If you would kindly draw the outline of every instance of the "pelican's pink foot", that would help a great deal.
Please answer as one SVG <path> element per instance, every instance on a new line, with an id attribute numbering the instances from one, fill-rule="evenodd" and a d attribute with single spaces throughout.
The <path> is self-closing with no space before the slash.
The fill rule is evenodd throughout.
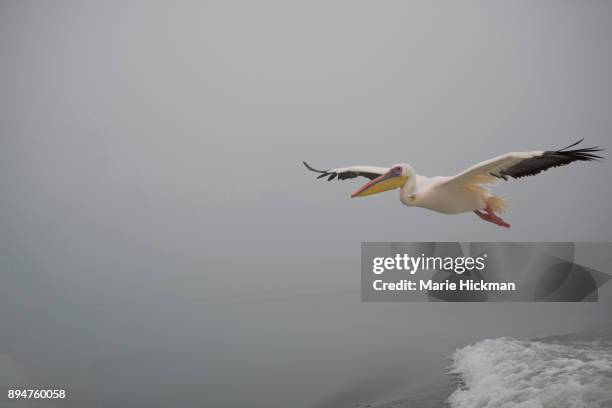
<path id="1" fill-rule="evenodd" d="M 488 204 L 484 211 L 475 210 L 474 213 L 484 220 L 495 224 L 502 227 L 509 228 L 511 225 L 506 222 L 500 217 L 494 213 Z"/>

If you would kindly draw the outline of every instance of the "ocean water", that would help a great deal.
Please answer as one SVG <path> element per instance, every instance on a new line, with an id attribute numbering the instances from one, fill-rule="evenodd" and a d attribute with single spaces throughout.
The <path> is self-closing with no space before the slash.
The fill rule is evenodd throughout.
<path id="1" fill-rule="evenodd" d="M 506 337 L 483 340 L 456 350 L 451 356 L 447 382 L 428 387 L 411 394 L 409 398 L 399 399 L 372 406 L 384 408 L 433 408 L 437 407 L 460 408 L 612 408 L 612 328 L 603 330 L 524 340 Z"/>

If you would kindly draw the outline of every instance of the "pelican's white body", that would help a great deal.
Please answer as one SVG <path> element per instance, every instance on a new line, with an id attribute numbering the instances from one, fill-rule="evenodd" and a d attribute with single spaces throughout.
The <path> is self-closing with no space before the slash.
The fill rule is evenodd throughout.
<path id="1" fill-rule="evenodd" d="M 416 180 L 415 184 L 408 183 L 400 189 L 400 199 L 403 204 L 413 207 L 420 207 L 446 214 L 456 214 L 474 211 L 484 209 L 490 196 L 484 191 L 474 190 L 462 188 L 455 188 L 449 183 L 450 177 L 428 177 L 415 174 Z"/>

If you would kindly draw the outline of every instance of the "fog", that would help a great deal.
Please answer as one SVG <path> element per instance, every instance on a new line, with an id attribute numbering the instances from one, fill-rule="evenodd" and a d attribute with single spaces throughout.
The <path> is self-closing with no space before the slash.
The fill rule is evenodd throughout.
<path id="1" fill-rule="evenodd" d="M 396 191 L 351 201 L 350 195 L 362 181 L 319 181 L 300 164 L 305 159 L 317 167 L 410 163 L 420 175 L 451 175 L 475 163 L 509 151 L 556 149 L 585 137 L 584 145 L 610 148 L 612 92 L 612 3 L 595 1 L 491 2 L 269 2 L 4 1 L 0 6 L 0 323 L 0 382 L 4 388 L 66 387 L 70 398 L 46 406 L 153 407 L 343 407 L 404 394 L 441 376 L 452 349 L 487 336 L 530 336 L 569 332 L 611 324 L 612 289 L 605 285 L 597 303 L 526 304 L 365 303 L 360 300 L 360 242 L 365 241 L 612 241 L 610 162 L 578 163 L 523 180 L 500 183 L 495 190 L 506 195 L 512 205 L 509 230 L 485 223 L 472 214 L 448 216 L 401 205 Z"/>

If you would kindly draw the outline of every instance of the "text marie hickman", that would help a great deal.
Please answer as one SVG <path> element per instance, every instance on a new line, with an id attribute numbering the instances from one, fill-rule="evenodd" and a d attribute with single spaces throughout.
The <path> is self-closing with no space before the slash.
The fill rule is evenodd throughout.
<path id="1" fill-rule="evenodd" d="M 382 280 L 373 280 L 373 289 L 377 291 L 466 291 L 516 291 L 516 284 L 513 282 L 486 282 L 482 280 L 478 281 L 470 280 L 463 280 L 459 282 L 453 282 L 446 280 L 442 282 L 431 280 L 420 280 L 416 281 L 410 280 L 402 280 L 395 282 L 386 282 Z"/>

